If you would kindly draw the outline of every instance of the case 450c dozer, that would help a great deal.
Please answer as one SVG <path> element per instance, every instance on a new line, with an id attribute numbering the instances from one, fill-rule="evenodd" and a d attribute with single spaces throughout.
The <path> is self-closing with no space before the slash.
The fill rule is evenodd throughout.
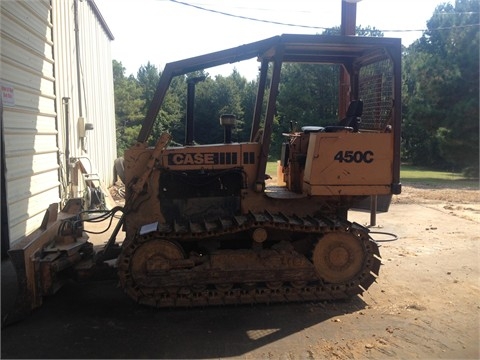
<path id="1" fill-rule="evenodd" d="M 67 279 L 92 279 L 103 274 L 115 274 L 126 293 L 138 303 L 159 307 L 345 299 L 363 293 L 378 277 L 381 261 L 377 243 L 370 236 L 367 228 L 347 220 L 348 210 L 371 196 L 400 194 L 401 39 L 345 36 L 299 35 L 286 34 L 233 48 L 170 63 L 165 66 L 136 143 L 124 155 L 126 193 L 122 216 L 109 239 L 99 248 L 93 246 L 84 232 L 81 201 L 74 198 L 59 214 L 52 206 L 41 230 L 14 246 L 10 254 L 17 271 L 20 289 L 17 310 L 30 310 L 40 305 L 43 296 L 54 293 Z M 261 65 L 258 80 L 258 90 L 251 126 L 250 140 L 243 142 L 232 142 L 235 115 L 219 114 L 221 125 L 225 126 L 225 143 L 193 145 L 192 101 L 187 101 L 186 141 L 184 146 L 168 146 L 171 135 L 164 133 L 153 148 L 146 144 L 173 77 L 256 57 Z M 313 124 L 284 134 L 278 184 L 266 184 L 266 171 L 283 63 L 305 63 L 343 68 L 347 80 L 348 96 L 343 107 L 345 115 L 338 123 L 323 127 Z M 126 235 L 122 241 L 116 240 L 121 231 Z"/>

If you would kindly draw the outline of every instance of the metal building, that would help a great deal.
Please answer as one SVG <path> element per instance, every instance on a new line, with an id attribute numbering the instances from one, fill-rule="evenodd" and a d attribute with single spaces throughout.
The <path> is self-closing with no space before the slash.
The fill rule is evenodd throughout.
<path id="1" fill-rule="evenodd" d="M 13 243 L 32 232 L 39 227 L 50 203 L 63 203 L 69 198 L 76 197 L 88 198 L 87 193 L 113 184 L 113 162 L 116 157 L 115 122 L 112 62 L 110 45 L 113 37 L 93 0 L 38 0 L 34 1 L 2 0 L 0 4 L 0 83 L 2 91 L 1 101 L 2 181 L 2 254 Z"/>

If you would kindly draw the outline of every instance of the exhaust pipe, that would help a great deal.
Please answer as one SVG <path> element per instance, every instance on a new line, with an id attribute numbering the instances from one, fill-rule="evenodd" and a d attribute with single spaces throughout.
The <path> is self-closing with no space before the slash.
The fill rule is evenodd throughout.
<path id="1" fill-rule="evenodd" d="M 232 143 L 232 130 L 235 125 L 236 121 L 236 116 L 232 114 L 222 114 L 220 118 L 220 124 L 225 127 L 224 128 L 224 143 L 228 144 Z"/>
<path id="2" fill-rule="evenodd" d="M 185 145 L 193 145 L 194 141 L 194 114 L 195 92 L 195 86 L 198 82 L 203 81 L 207 78 L 204 76 L 199 77 L 191 78 L 187 80 L 187 110 L 186 117 L 185 140 Z"/>

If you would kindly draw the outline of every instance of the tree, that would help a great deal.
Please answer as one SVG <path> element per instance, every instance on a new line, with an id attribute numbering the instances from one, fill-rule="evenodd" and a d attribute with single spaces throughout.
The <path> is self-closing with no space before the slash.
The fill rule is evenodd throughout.
<path id="1" fill-rule="evenodd" d="M 142 89 L 141 94 L 141 99 L 145 101 L 144 108 L 145 114 L 148 109 L 148 107 L 152 101 L 160 76 L 157 67 L 148 62 L 146 66 L 141 66 L 137 73 L 137 80 L 138 86 Z"/>
<path id="2" fill-rule="evenodd" d="M 197 83 L 195 105 L 195 141 L 200 144 L 215 143 L 221 143 L 224 139 L 224 130 L 221 126 L 219 120 L 221 115 L 226 114 L 234 114 L 237 119 L 237 123 L 233 133 L 235 141 L 240 141 L 239 137 L 244 133 L 244 109 L 242 102 L 242 96 L 247 85 L 247 80 L 234 70 L 230 76 L 226 76 L 217 75 L 214 79 L 207 77 L 204 82 Z"/>
<path id="3" fill-rule="evenodd" d="M 163 132 L 169 132 L 172 136 L 171 145 L 179 145 L 184 143 L 184 139 L 186 111 L 186 97 L 187 91 L 186 76 L 178 76 L 173 78 L 169 89 L 166 94 L 164 101 L 153 127 L 151 137 L 155 142 Z"/>
<path id="4" fill-rule="evenodd" d="M 144 117 L 143 109 L 145 101 L 142 97 L 142 90 L 133 76 L 125 78 L 125 69 L 120 62 L 113 60 L 112 64 L 113 68 L 113 75 L 115 99 L 115 106 L 117 137 L 117 156 L 123 156 L 124 150 L 133 144 L 140 128 L 140 123 Z"/>
<path id="5" fill-rule="evenodd" d="M 479 153 L 479 108 L 478 104 L 479 94 L 479 50 L 480 36 L 478 24 L 479 2 L 475 0 L 457 0 L 454 5 L 444 4 L 437 7 L 432 17 L 427 23 L 428 31 L 406 51 L 404 59 L 404 111 L 405 115 L 404 132 L 404 159 L 416 164 L 452 169 L 462 169 L 470 174 L 478 176 Z"/>

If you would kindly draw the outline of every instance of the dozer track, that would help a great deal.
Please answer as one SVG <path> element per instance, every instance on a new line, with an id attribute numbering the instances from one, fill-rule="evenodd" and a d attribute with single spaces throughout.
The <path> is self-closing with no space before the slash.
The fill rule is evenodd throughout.
<path id="1" fill-rule="evenodd" d="M 123 250 L 118 260 L 118 270 L 120 282 L 127 294 L 139 303 L 155 307 L 181 307 L 235 304 L 271 303 L 345 299 L 364 292 L 375 280 L 378 275 L 381 261 L 377 244 L 369 237 L 367 229 L 355 223 L 310 217 L 287 216 L 281 213 L 273 214 L 265 212 L 219 219 L 213 222 L 193 222 L 181 225 L 177 223 L 160 225 L 156 231 L 143 235 L 138 235 L 132 240 L 123 244 Z M 311 251 L 305 256 L 296 251 L 290 242 L 282 241 L 267 249 L 257 243 L 250 249 L 237 249 L 215 250 L 207 254 L 192 252 L 186 256 L 180 243 L 187 241 L 213 239 L 228 234 L 239 234 L 247 231 L 253 232 L 260 228 L 260 238 L 263 231 L 274 229 L 297 234 L 312 235 Z"/>

